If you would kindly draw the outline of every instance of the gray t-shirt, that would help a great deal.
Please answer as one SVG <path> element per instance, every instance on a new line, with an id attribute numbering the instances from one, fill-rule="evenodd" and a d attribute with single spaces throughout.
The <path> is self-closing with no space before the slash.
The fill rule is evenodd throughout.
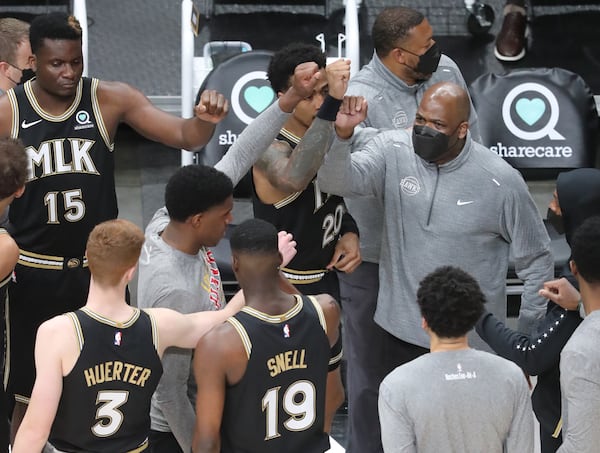
<path id="1" fill-rule="evenodd" d="M 218 270 L 210 249 L 202 248 L 197 255 L 190 255 L 173 248 L 161 239 L 160 235 L 170 220 L 166 208 L 161 208 L 155 214 L 146 229 L 146 240 L 141 253 L 138 287 L 138 299 L 140 308 L 153 308 L 160 307 L 172 309 L 185 314 L 221 308 L 225 302 Z M 177 436 L 179 428 L 189 434 L 182 433 L 186 438 L 191 436 L 195 415 L 196 384 L 193 376 L 192 361 L 192 349 L 170 348 L 165 353 L 162 360 L 164 373 L 152 398 L 151 411 L 151 428 L 158 431 L 173 431 Z M 167 420 L 178 420 L 171 428 Z"/>
<path id="2" fill-rule="evenodd" d="M 560 367 L 560 375 L 562 399 L 563 443 L 557 453 L 572 453 L 595 452 L 600 451 L 600 429 L 598 425 L 600 418 L 600 310 L 589 313 L 577 328 L 561 352 Z"/>
<path id="3" fill-rule="evenodd" d="M 523 372 L 512 362 L 485 352 L 472 349 L 465 350 L 429 353 L 397 368 L 384 379 L 380 387 L 379 406 L 383 448 L 385 453 L 429 453 L 452 452 L 518 453 L 533 452 L 533 416 L 528 388 Z"/>
<path id="4" fill-rule="evenodd" d="M 184 313 L 188 313 L 219 308 L 225 303 L 219 272 L 209 249 L 203 247 L 197 255 L 188 255 L 169 246 L 159 236 L 169 222 L 168 212 L 162 207 L 155 214 L 146 230 L 146 240 L 140 259 L 138 287 L 138 306 L 143 307 L 165 307 Z M 164 372 L 152 400 L 151 411 L 151 429 L 159 431 L 173 433 L 183 451 L 190 452 L 195 419 L 196 386 L 193 377 L 191 350 L 169 348 L 165 353 L 162 360 Z M 290 114 L 283 112 L 276 101 L 250 123 L 215 167 L 229 176 L 235 185 L 246 173 L 275 138 Z"/>

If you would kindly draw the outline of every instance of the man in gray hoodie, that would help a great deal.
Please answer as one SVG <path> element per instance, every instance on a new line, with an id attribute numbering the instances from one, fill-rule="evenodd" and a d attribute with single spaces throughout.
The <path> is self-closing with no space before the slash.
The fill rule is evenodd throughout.
<path id="1" fill-rule="evenodd" d="M 405 129 L 411 125 L 424 92 L 433 84 L 444 81 L 453 82 L 466 89 L 466 84 L 456 63 L 441 52 L 433 37 L 432 27 L 422 13 L 410 8 L 396 7 L 384 9 L 377 17 L 372 28 L 372 37 L 375 51 L 370 62 L 351 78 L 346 94 L 363 96 L 371 107 L 362 125 L 378 129 Z M 347 208 L 359 226 L 361 247 L 362 263 L 352 274 L 339 274 L 341 298 L 343 305 L 345 348 L 348 366 L 346 383 L 349 407 L 349 430 L 347 451 L 353 453 L 382 452 L 377 415 L 377 396 L 378 382 L 369 372 L 378 366 L 379 357 L 372 355 L 372 349 L 380 347 L 384 333 L 373 320 L 377 300 L 380 251 L 383 220 L 381 204 L 376 198 L 363 197 L 346 200 Z M 477 115 L 472 105 L 469 116 L 469 127 L 473 140 L 480 142 Z"/>
<path id="2" fill-rule="evenodd" d="M 545 311 L 546 301 L 537 294 L 543 282 L 553 277 L 553 261 L 549 248 L 549 239 L 536 207 L 520 174 L 503 160 L 472 139 L 469 129 L 470 102 L 466 91 L 455 83 L 443 82 L 431 86 L 424 94 L 417 111 L 413 131 L 393 130 L 380 133 L 350 154 L 352 140 L 334 142 L 319 172 L 319 183 L 325 191 L 346 197 L 371 196 L 379 200 L 383 224 L 379 277 L 380 286 L 374 321 L 386 331 L 380 344 L 371 350 L 373 365 L 371 377 L 380 381 L 395 367 L 427 352 L 428 338 L 420 327 L 420 314 L 415 300 L 418 282 L 437 267 L 450 264 L 464 269 L 476 278 L 488 301 L 489 310 L 502 319 L 506 318 L 505 280 L 511 251 L 517 274 L 525 282 L 520 315 L 520 331 L 529 332 Z M 356 116 L 356 125 L 365 114 L 366 105 L 351 106 L 345 103 L 341 112 Z M 340 138 L 351 138 L 353 131 L 337 129 Z M 375 445 L 365 451 L 380 451 Z M 483 343 L 473 340 L 475 348 Z"/>

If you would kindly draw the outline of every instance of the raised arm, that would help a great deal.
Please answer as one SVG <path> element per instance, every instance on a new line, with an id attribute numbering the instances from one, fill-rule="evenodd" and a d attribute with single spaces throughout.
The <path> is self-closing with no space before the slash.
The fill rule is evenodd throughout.
<path id="1" fill-rule="evenodd" d="M 280 99 L 264 111 L 244 129 L 235 142 L 215 167 L 229 176 L 235 186 L 250 169 L 261 155 L 272 143 L 295 106 L 312 91 L 319 77 L 317 63 L 308 62 L 297 66 L 292 81 L 292 85 Z"/>
<path id="2" fill-rule="evenodd" d="M 325 154 L 330 146 L 333 136 L 332 126 L 347 86 L 350 75 L 350 63 L 346 60 L 338 60 L 326 67 L 328 94 L 324 96 L 324 101 L 316 117 L 294 150 L 285 142 L 276 141 L 271 144 L 255 165 L 255 178 L 267 181 L 270 187 L 267 192 L 274 192 L 278 200 L 292 193 L 304 190 L 315 176 Z M 310 99 L 317 93 L 311 93 Z"/>
<path id="3" fill-rule="evenodd" d="M 49 436 L 59 403 L 62 391 L 63 371 L 63 358 L 69 348 L 77 349 L 73 326 L 63 315 L 42 324 L 39 328 L 36 337 L 35 352 L 36 378 L 31 397 L 25 416 L 20 426 L 12 449 L 12 453 L 24 453 L 41 452 Z M 72 345 L 67 344 L 72 340 Z M 68 334 L 72 333 L 72 337 Z"/>
<path id="4" fill-rule="evenodd" d="M 154 106 L 142 92 L 131 86 L 120 82 L 103 82 L 99 83 L 97 94 L 100 107 L 110 138 L 113 139 L 120 122 L 126 123 L 143 136 L 151 140 L 159 142 L 174 148 L 195 149 L 207 143 L 213 134 L 215 124 L 224 118 L 228 110 L 228 102 L 221 94 L 211 90 L 203 91 L 199 103 L 194 110 L 195 116 L 186 120 L 163 111 Z"/>

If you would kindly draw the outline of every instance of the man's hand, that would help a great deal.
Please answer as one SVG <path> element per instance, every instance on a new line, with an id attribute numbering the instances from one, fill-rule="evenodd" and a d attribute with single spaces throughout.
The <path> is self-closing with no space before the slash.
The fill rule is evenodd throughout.
<path id="1" fill-rule="evenodd" d="M 327 269 L 332 270 L 333 268 L 346 273 L 350 273 L 354 271 L 361 262 L 361 260 L 359 236 L 355 233 L 350 232 L 343 235 L 338 241 L 336 245 L 332 259 L 327 266 Z"/>
<path id="2" fill-rule="evenodd" d="M 345 93 L 347 88 L 350 77 L 350 60 L 340 59 L 326 66 L 326 70 L 329 93 L 332 97 L 339 100 L 343 99 Z"/>
<path id="3" fill-rule="evenodd" d="M 344 96 L 343 102 L 337 115 L 335 123 L 336 132 L 339 138 L 346 139 L 351 137 L 356 126 L 365 120 L 368 108 L 367 101 L 361 96 Z"/>
<path id="4" fill-rule="evenodd" d="M 282 256 L 282 261 L 281 266 L 284 267 L 293 259 L 297 252 L 296 248 L 297 244 L 293 239 L 292 234 L 285 231 L 279 231 L 278 234 L 278 249 Z"/>
<path id="5" fill-rule="evenodd" d="M 203 121 L 214 124 L 218 123 L 228 114 L 229 104 L 226 98 L 221 94 L 214 90 L 206 90 L 201 93 L 199 102 L 194 108 L 194 112 L 196 117 Z"/>
<path id="6" fill-rule="evenodd" d="M 544 283 L 543 288 L 539 290 L 539 295 L 548 299 L 567 310 L 577 310 L 581 297 L 579 291 L 571 285 L 571 284 L 566 278 L 560 278 L 560 279 L 549 281 Z"/>
<path id="7" fill-rule="evenodd" d="M 280 97 L 279 102 L 280 108 L 285 112 L 292 112 L 298 103 L 304 99 L 312 95 L 317 82 L 321 77 L 318 66 L 315 62 L 306 62 L 296 66 L 291 82 L 291 87 Z"/>

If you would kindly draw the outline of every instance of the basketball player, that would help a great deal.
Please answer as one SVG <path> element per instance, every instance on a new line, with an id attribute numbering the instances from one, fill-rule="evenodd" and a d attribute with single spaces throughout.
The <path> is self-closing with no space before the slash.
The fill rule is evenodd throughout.
<path id="1" fill-rule="evenodd" d="M 17 435 L 13 453 L 41 452 L 48 438 L 56 451 L 81 452 L 103 451 L 112 452 L 139 452 L 146 449 L 150 422 L 149 412 L 151 396 L 162 373 L 161 357 L 166 348 L 173 346 L 191 348 L 211 328 L 236 313 L 243 304 L 241 297 L 236 297 L 223 310 L 185 315 L 163 308 L 142 311 L 127 304 L 125 300 L 125 288 L 134 275 L 144 239 L 141 229 L 129 221 L 118 219 L 104 222 L 96 226 L 89 235 L 86 253 L 91 273 L 90 290 L 86 305 L 77 311 L 57 316 L 43 323 L 38 330 L 35 349 L 37 375 L 29 407 Z"/>
<path id="2" fill-rule="evenodd" d="M 75 18 L 64 13 L 53 13 L 36 17 L 30 25 L 30 39 L 33 56 L 31 63 L 38 77 L 9 91 L 0 100 L 0 137 L 20 138 L 27 150 L 30 161 L 27 193 L 10 206 L 9 229 L 20 249 L 20 257 L 10 289 L 10 325 L 19 326 L 10 330 L 10 371 L 8 389 L 17 399 L 13 420 L 13 428 L 18 426 L 30 394 L 34 379 L 33 354 L 35 333 L 40 323 L 58 314 L 80 308 L 85 302 L 89 285 L 89 274 L 84 256 L 85 242 L 94 225 L 117 216 L 114 174 L 114 139 L 119 123 L 127 123 L 143 136 L 176 148 L 192 149 L 206 143 L 210 138 L 215 124 L 227 114 L 228 105 L 223 96 L 213 91 L 204 91 L 192 119 L 181 119 L 156 109 L 140 91 L 126 84 L 82 78 L 83 64 L 81 27 Z"/>
<path id="3" fill-rule="evenodd" d="M 197 418 L 193 446 L 194 453 L 227 453 L 236 452 L 257 453 L 284 452 L 288 453 L 323 452 L 329 449 L 328 430 L 335 411 L 344 399 L 340 379 L 329 379 L 339 364 L 341 349 L 339 330 L 340 308 L 329 295 L 310 296 L 290 295 L 280 290 L 278 268 L 282 260 L 277 248 L 277 231 L 273 225 L 258 219 L 251 219 L 237 227 L 230 238 L 233 270 L 244 292 L 247 306 L 236 315 L 201 339 L 195 351 L 194 370 L 198 388 L 196 408 Z"/>
<path id="4" fill-rule="evenodd" d="M 291 232 L 297 242 L 297 255 L 281 272 L 304 294 L 328 293 L 339 301 L 339 286 L 336 271 L 351 272 L 361 263 L 358 230 L 353 218 L 347 213 L 343 198 L 321 192 L 315 177 L 333 137 L 332 126 L 324 130 L 321 125 L 326 120 L 334 121 L 350 78 L 350 63 L 346 60 L 338 60 L 325 67 L 325 56 L 318 47 L 300 43 L 287 45 L 276 53 L 269 64 L 268 75 L 273 90 L 281 97 L 291 86 L 296 65 L 309 61 L 316 62 L 322 75 L 311 94 L 299 103 L 277 137 L 254 166 L 252 171 L 254 188 L 253 201 L 255 217 L 270 221 L 277 229 Z"/>
<path id="5" fill-rule="evenodd" d="M 0 218 L 2 216 L 12 201 L 23 194 L 27 172 L 28 163 L 24 148 L 20 142 L 12 139 L 0 139 Z M 0 321 L 0 329 L 1 361 L 4 365 L 5 325 L 4 320 L 7 289 L 15 266 L 18 260 L 19 252 L 18 246 L 4 228 L 0 228 L 0 310 L 2 317 Z M 8 453 L 9 439 L 8 410 L 8 403 L 3 385 L 0 385 L 0 453 Z"/>

